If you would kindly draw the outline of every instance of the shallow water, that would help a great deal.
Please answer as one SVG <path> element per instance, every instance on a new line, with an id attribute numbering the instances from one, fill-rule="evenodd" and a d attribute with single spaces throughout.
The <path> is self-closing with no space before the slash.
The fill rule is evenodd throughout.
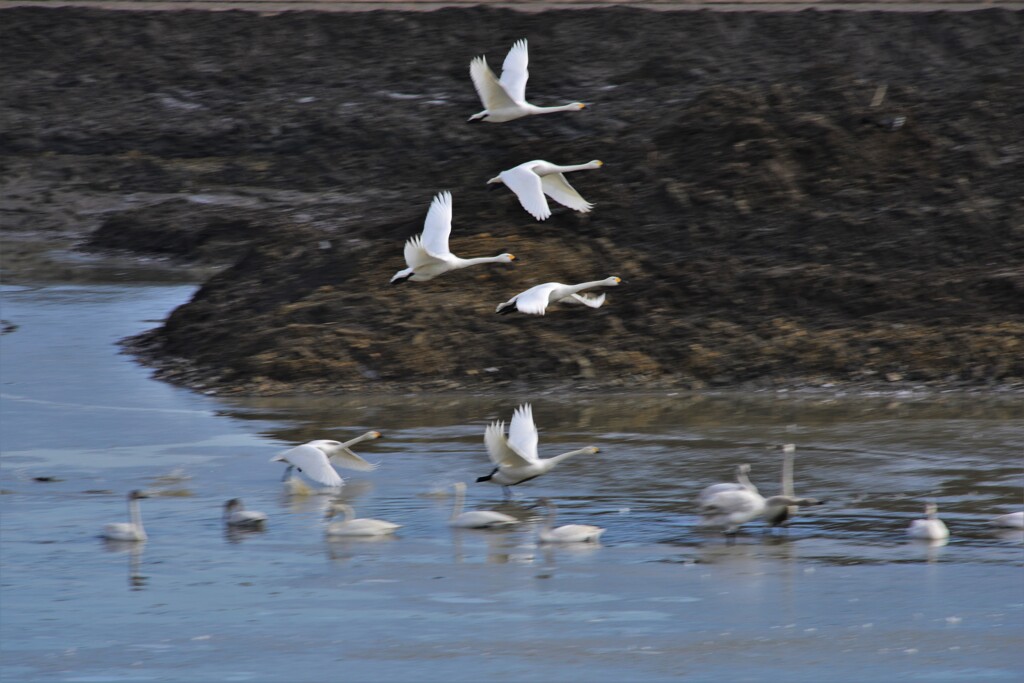
<path id="1" fill-rule="evenodd" d="M 101 284 L 4 287 L 2 317 L 19 327 L 0 337 L 0 490 L 1 679 L 16 681 L 281 681 L 330 680 L 502 681 L 830 680 L 1012 681 L 1024 674 L 1019 638 L 1024 630 L 1024 549 L 1020 534 L 996 535 L 985 520 L 1024 505 L 1024 406 L 1019 398 L 969 396 L 683 395 L 349 396 L 305 399 L 225 400 L 163 385 L 118 351 L 116 340 L 153 325 L 192 293 L 192 286 Z M 361 514 L 402 523 L 397 538 L 378 541 L 326 541 L 321 527 L 326 498 L 286 499 L 280 489 L 281 466 L 268 458 L 289 445 L 315 438 L 350 438 L 372 427 L 386 436 L 356 449 L 381 467 L 372 473 L 347 472 L 342 496 Z M 468 505 L 508 510 L 525 522 L 501 532 L 451 531 L 449 483 L 473 480 L 490 469 L 482 448 L 483 427 L 531 400 L 545 457 L 593 443 L 601 453 L 572 459 L 544 477 L 522 485 L 508 504 L 497 486 L 469 483 Z M 753 523 L 732 544 L 699 528 L 693 499 L 703 485 L 731 479 L 735 464 L 748 461 L 761 492 L 777 492 L 781 443 L 797 444 L 796 493 L 828 500 L 824 506 L 803 510 L 787 532 L 768 533 Z M 599 524 L 607 530 L 598 546 L 554 547 L 536 545 L 540 496 L 557 501 L 560 521 Z M 107 544 L 96 537 L 105 522 L 126 520 L 125 492 L 135 487 L 159 494 L 141 503 L 149 540 L 136 548 Z M 907 542 L 903 532 L 927 499 L 935 499 L 953 537 L 944 547 Z M 271 516 L 266 532 L 227 535 L 220 522 L 220 505 L 235 495 Z"/>

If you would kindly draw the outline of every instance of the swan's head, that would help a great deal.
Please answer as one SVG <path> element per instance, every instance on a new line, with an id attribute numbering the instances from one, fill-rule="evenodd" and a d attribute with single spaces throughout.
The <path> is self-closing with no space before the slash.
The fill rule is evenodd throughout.
<path id="1" fill-rule="evenodd" d="M 749 474 L 751 470 L 751 466 L 745 463 L 737 466 L 737 475 L 741 474 L 744 475 Z"/>
<path id="2" fill-rule="evenodd" d="M 333 502 L 328 506 L 325 517 L 326 519 L 330 519 L 339 514 L 343 515 L 347 518 L 354 517 L 354 509 L 349 505 L 345 503 Z"/>
<path id="3" fill-rule="evenodd" d="M 600 449 L 597 447 L 587 447 L 586 452 L 590 454 L 595 454 L 600 452 Z"/>
<path id="4" fill-rule="evenodd" d="M 936 515 L 938 510 L 936 503 L 932 502 L 928 502 L 925 506 L 925 514 L 929 516 Z"/>
<path id="5" fill-rule="evenodd" d="M 129 500 L 133 500 L 147 498 L 151 496 L 147 491 L 139 490 L 132 490 L 128 495 Z"/>
<path id="6" fill-rule="evenodd" d="M 605 286 L 618 286 L 622 282 L 621 278 L 614 276 L 604 279 L 602 284 Z"/>
<path id="7" fill-rule="evenodd" d="M 367 438 L 370 439 L 375 439 L 382 438 L 382 433 L 378 431 L 374 430 L 369 432 L 368 431 Z"/>
<path id="8" fill-rule="evenodd" d="M 466 483 L 459 481 L 461 482 L 456 482 L 452 484 L 452 488 L 459 492 L 464 492 L 466 488 Z"/>
<path id="9" fill-rule="evenodd" d="M 241 499 L 237 498 L 229 499 L 225 504 L 225 512 L 230 512 L 234 510 L 242 507 L 242 503 Z"/>
<path id="10" fill-rule="evenodd" d="M 782 446 L 784 453 L 791 454 L 795 452 L 795 445 L 793 444 L 785 444 Z"/>
<path id="11" fill-rule="evenodd" d="M 488 187 L 489 190 L 494 189 L 499 185 L 504 184 L 504 182 L 500 176 L 497 176 L 492 178 L 487 181 Z"/>
<path id="12" fill-rule="evenodd" d="M 512 254 L 508 253 L 503 253 L 498 256 L 499 259 L 504 259 L 508 261 L 508 262 L 512 262 L 516 260 L 516 256 Z"/>
<path id="13" fill-rule="evenodd" d="M 571 103 L 573 107 L 574 106 L 579 110 L 585 109 L 587 105 L 584 103 L 580 102 Z"/>
<path id="14" fill-rule="evenodd" d="M 604 162 L 600 160 L 593 160 L 587 163 L 587 165 L 593 168 L 599 168 L 603 166 Z"/>

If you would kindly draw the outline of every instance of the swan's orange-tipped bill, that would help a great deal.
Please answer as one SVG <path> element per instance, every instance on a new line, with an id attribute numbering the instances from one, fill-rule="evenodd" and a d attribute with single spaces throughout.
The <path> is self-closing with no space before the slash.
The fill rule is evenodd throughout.
<path id="1" fill-rule="evenodd" d="M 516 260 L 517 257 L 515 255 L 511 254 L 509 256 L 509 260 L 512 261 Z"/>
<path id="2" fill-rule="evenodd" d="M 621 283 L 621 278 L 617 277 L 613 277 L 616 283 Z"/>

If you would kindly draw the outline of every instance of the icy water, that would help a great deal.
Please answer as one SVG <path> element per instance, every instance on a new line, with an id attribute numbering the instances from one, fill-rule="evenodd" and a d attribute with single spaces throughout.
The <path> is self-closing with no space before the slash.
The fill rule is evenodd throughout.
<path id="1" fill-rule="evenodd" d="M 1019 397 L 762 395 L 572 395 L 344 397 L 253 401 L 224 400 L 166 386 L 118 351 L 116 340 L 152 326 L 193 292 L 190 285 L 50 284 L 4 288 L 1 317 L 19 327 L 1 337 L 0 560 L 0 679 L 7 681 L 858 681 L 1018 681 L 1024 673 L 1024 547 L 1020 533 L 999 534 L 985 524 L 994 515 L 1024 507 L 1024 405 Z M 395 538 L 378 541 L 326 541 L 322 528 L 326 497 L 285 498 L 272 454 L 313 438 L 348 439 L 370 428 L 386 435 L 357 449 L 381 467 L 372 473 L 347 472 L 342 496 L 358 513 L 403 524 Z M 750 524 L 733 544 L 698 528 L 694 497 L 706 484 L 731 480 L 735 464 L 748 461 L 761 492 L 777 493 L 782 443 L 796 443 L 796 493 L 828 500 L 824 506 L 802 510 L 788 532 L 765 533 L 761 524 Z M 532 402 L 545 457 L 591 444 L 601 448 L 518 488 L 508 504 L 499 487 L 471 482 L 490 469 L 482 445 L 483 428 L 527 400 Z M 452 504 L 447 485 L 469 481 L 468 507 L 498 508 L 524 521 L 506 532 L 453 531 L 445 524 Z M 607 528 L 599 546 L 551 547 L 535 543 L 541 496 L 557 501 L 560 523 L 591 523 Z M 155 494 L 141 503 L 149 541 L 134 547 L 104 543 L 97 536 L 104 523 L 128 520 L 124 494 L 137 487 Z M 904 530 L 928 498 L 936 500 L 953 536 L 945 546 L 908 542 Z M 270 516 L 265 532 L 226 534 L 219 517 L 222 503 L 233 496 Z"/>

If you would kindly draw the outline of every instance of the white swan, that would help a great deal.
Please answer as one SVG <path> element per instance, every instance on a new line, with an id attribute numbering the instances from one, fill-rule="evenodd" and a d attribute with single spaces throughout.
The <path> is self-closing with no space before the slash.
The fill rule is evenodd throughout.
<path id="1" fill-rule="evenodd" d="M 488 184 L 504 184 L 515 193 L 524 209 L 541 222 L 552 215 L 545 194 L 570 209 L 584 213 L 589 212 L 593 205 L 585 200 L 568 182 L 563 174 L 574 171 L 596 169 L 604 166 L 601 160 L 594 160 L 584 164 L 561 166 L 542 160 L 533 160 L 504 171 L 497 176 L 488 180 Z"/>
<path id="2" fill-rule="evenodd" d="M 782 495 L 765 498 L 757 491 L 739 488 L 731 490 L 723 490 L 710 496 L 701 503 L 701 526 L 721 528 L 726 535 L 734 535 L 741 525 L 761 517 L 769 509 L 776 506 L 788 506 L 792 505 L 803 506 L 817 505 L 821 501 L 811 498 L 796 498 Z"/>
<path id="3" fill-rule="evenodd" d="M 452 197 L 450 192 L 445 191 L 436 195 L 428 211 L 421 234 L 411 238 L 405 243 L 404 258 L 408 267 L 397 272 L 390 280 L 390 284 L 398 284 L 407 280 L 418 281 L 427 281 L 449 271 L 483 263 L 507 263 L 516 260 L 514 255 L 505 253 L 492 257 L 484 257 L 464 259 L 454 255 L 449 248 L 449 237 L 451 232 L 452 212 Z"/>
<path id="4" fill-rule="evenodd" d="M 483 121 L 494 123 L 505 122 L 532 115 L 585 109 L 586 104 L 577 102 L 559 106 L 541 107 L 526 102 L 525 91 L 528 76 L 528 48 L 526 39 L 521 39 L 515 43 L 508 53 L 503 63 L 501 79 L 498 79 L 488 65 L 485 56 L 480 56 L 473 59 L 470 66 L 470 75 L 477 93 L 485 109 L 470 117 L 468 122 Z"/>
<path id="5" fill-rule="evenodd" d="M 332 462 L 336 462 L 338 466 L 359 471 L 373 471 L 378 465 L 367 461 L 352 451 L 351 447 L 366 440 L 375 439 L 382 437 L 379 431 L 369 431 L 344 443 L 333 440 L 314 440 L 283 452 L 271 458 L 270 462 L 284 461 L 289 464 L 282 478 L 288 493 L 295 495 L 309 495 L 315 492 L 300 480 L 290 476 L 293 467 L 304 473 L 312 480 L 332 490 L 341 487 L 344 481 L 332 466 Z"/>
<path id="6" fill-rule="evenodd" d="M 725 491 L 746 490 L 758 493 L 757 487 L 749 480 L 748 475 L 751 469 L 749 464 L 744 463 L 736 466 L 736 483 L 730 482 L 713 484 L 706 487 L 702 490 L 698 497 L 698 504 L 702 505 L 709 500 L 715 495 Z"/>
<path id="7" fill-rule="evenodd" d="M 267 515 L 265 513 L 253 510 L 246 510 L 241 499 L 237 498 L 233 498 L 225 503 L 223 517 L 225 524 L 230 527 L 254 529 L 263 527 L 267 519 Z"/>
<path id="8" fill-rule="evenodd" d="M 463 512 L 464 499 L 466 486 L 464 482 L 456 482 L 453 486 L 456 492 L 456 496 L 451 516 L 449 522 L 450 526 L 461 528 L 468 528 L 485 529 L 509 526 L 520 522 L 517 518 L 500 512 L 489 510 L 474 510 Z"/>
<path id="9" fill-rule="evenodd" d="M 538 452 L 538 432 L 532 416 L 532 408 L 530 404 L 523 404 L 515 410 L 509 426 L 508 438 L 504 436 L 505 422 L 492 422 L 485 430 L 484 442 L 490 459 L 495 466 L 490 474 L 477 478 L 477 482 L 489 482 L 503 486 L 506 496 L 510 495 L 509 487 L 535 478 L 548 472 L 561 462 L 578 454 L 593 454 L 600 451 L 595 447 L 588 447 L 568 452 L 546 459 L 540 459 Z"/>
<path id="10" fill-rule="evenodd" d="M 781 478 L 781 495 L 791 498 L 795 497 L 793 481 L 793 469 L 795 448 L 795 444 L 783 444 L 783 462 Z M 779 504 L 768 506 L 762 516 L 772 527 L 787 526 L 792 516 L 796 514 L 799 506 Z M 820 504 L 825 501 L 819 501 L 815 504 Z"/>
<path id="11" fill-rule="evenodd" d="M 329 536 L 341 537 L 346 536 L 364 537 L 369 536 L 380 536 L 392 534 L 402 525 L 382 520 L 369 518 L 356 518 L 354 510 L 351 505 L 335 502 L 330 505 L 326 515 L 326 519 L 331 519 L 339 512 L 343 513 L 344 521 L 331 523 L 326 526 L 325 533 Z"/>
<path id="12" fill-rule="evenodd" d="M 1024 511 L 1019 511 L 998 516 L 990 520 L 989 524 L 998 527 L 1016 529 L 1024 529 Z"/>
<path id="13" fill-rule="evenodd" d="M 127 495 L 130 522 L 122 522 L 106 524 L 101 536 L 107 540 L 137 542 L 146 541 L 148 537 L 143 526 L 140 509 L 138 501 L 143 498 L 149 498 L 148 494 L 139 490 L 133 490 Z"/>
<path id="14" fill-rule="evenodd" d="M 940 540 L 949 538 L 949 531 L 943 521 L 937 517 L 937 504 L 930 502 L 925 505 L 926 518 L 913 520 L 907 529 L 907 535 L 914 539 L 931 540 Z"/>
<path id="15" fill-rule="evenodd" d="M 538 531 L 538 539 L 543 543 L 569 543 L 598 542 L 605 529 L 594 525 L 572 524 L 553 527 L 557 513 L 557 509 L 554 503 L 547 499 L 542 499 L 539 503 L 548 507 L 548 513 L 545 517 L 542 528 Z"/>
<path id="16" fill-rule="evenodd" d="M 556 282 L 544 283 L 530 288 L 514 296 L 508 301 L 498 305 L 495 313 L 502 314 L 507 314 L 517 310 L 526 314 L 544 315 L 549 304 L 556 302 L 573 303 L 580 303 L 593 308 L 599 308 L 605 301 L 605 293 L 597 296 L 583 294 L 579 292 L 590 288 L 616 286 L 621 283 L 621 278 L 613 276 L 599 281 L 592 281 L 574 285 L 568 285 Z"/>

